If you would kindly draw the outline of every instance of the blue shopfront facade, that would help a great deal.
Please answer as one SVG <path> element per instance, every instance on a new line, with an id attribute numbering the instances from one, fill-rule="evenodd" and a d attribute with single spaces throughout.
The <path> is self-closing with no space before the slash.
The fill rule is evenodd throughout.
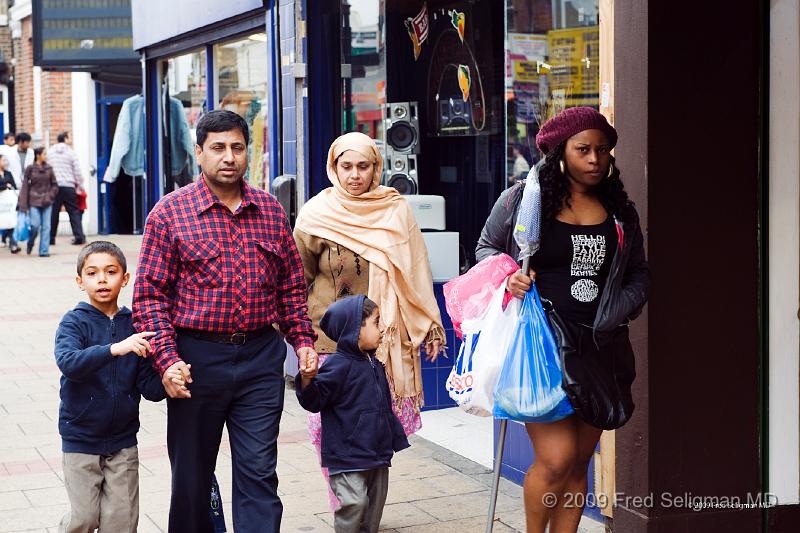
<path id="1" fill-rule="evenodd" d="M 290 181 L 297 205 L 328 186 L 325 163 L 330 142 L 344 131 L 359 130 L 386 141 L 385 104 L 410 101 L 419 103 L 416 155 L 418 192 L 446 198 L 446 229 L 459 235 L 458 263 L 462 271 L 474 263 L 474 249 L 484 221 L 496 198 L 508 183 L 507 139 L 509 135 L 503 34 L 504 3 L 487 0 L 472 2 L 465 8 L 468 21 L 475 21 L 462 43 L 444 2 L 428 2 L 429 36 L 417 57 L 405 23 L 419 13 L 410 3 L 385 1 L 331 2 L 230 0 L 210 10 L 184 0 L 168 4 L 158 0 L 138 0 L 133 2 L 134 46 L 141 52 L 146 116 L 146 183 L 144 187 L 143 216 L 165 193 L 182 184 L 172 153 L 181 149 L 168 125 L 170 112 L 183 108 L 190 133 L 204 111 L 225 107 L 244 114 L 259 145 L 250 153 L 260 161 L 249 169 L 249 182 L 271 190 L 274 183 Z M 434 287 L 446 327 L 449 359 L 441 358 L 435 363 L 423 362 L 422 375 L 427 410 L 454 406 L 444 386 L 460 344 L 445 311 L 441 279 Z M 502 474 L 520 484 L 533 456 L 524 427 L 513 423 L 507 441 Z M 465 112 L 469 124 L 459 125 L 451 96 L 459 93 L 458 74 L 449 67 L 455 61 L 469 67 L 472 105 Z M 515 123 L 513 136 L 523 140 L 531 134 Z M 176 99 L 179 107 L 164 104 Z"/>
<path id="2" fill-rule="evenodd" d="M 145 164 L 148 177 L 144 186 L 143 215 L 147 213 L 163 195 L 191 181 L 197 170 L 193 157 L 195 126 L 201 115 L 213 109 L 226 108 L 239 112 L 249 123 L 254 140 L 250 148 L 252 165 L 248 172 L 250 182 L 259 186 L 269 185 L 269 177 L 281 173 L 279 136 L 274 134 L 279 128 L 277 62 L 274 32 L 277 27 L 276 11 L 259 0 L 233 0 L 214 6 L 182 0 L 168 3 L 149 0 L 138 0 L 133 3 L 134 46 L 142 55 L 145 126 Z"/>
<path id="3" fill-rule="evenodd" d="M 770 279 L 766 268 L 784 261 L 767 261 L 774 210 L 763 205 L 768 191 L 784 202 L 788 190 L 772 184 L 783 167 L 772 168 L 772 144 L 781 162 L 792 149 L 796 98 L 791 90 L 772 104 L 773 88 L 794 87 L 795 78 L 784 78 L 789 59 L 771 66 L 772 52 L 783 48 L 796 56 L 796 6 L 791 2 L 743 3 L 741 8 L 720 10 L 714 3 L 574 0 L 228 0 L 216 3 L 185 0 L 133 0 L 135 47 L 141 52 L 147 115 L 146 154 L 147 180 L 142 216 L 168 189 L 183 180 L 163 126 L 173 96 L 185 110 L 189 130 L 201 112 L 223 105 L 248 116 L 261 135 L 250 177 L 269 188 L 278 177 L 295 177 L 298 204 L 327 185 L 323 161 L 329 144 L 341 131 L 358 129 L 386 141 L 381 104 L 415 101 L 419 104 L 420 144 L 416 159 L 420 192 L 446 197 L 446 229 L 460 233 L 461 265 L 469 266 L 478 232 L 495 198 L 535 156 L 532 144 L 538 122 L 565 106 L 601 104 L 613 118 L 621 141 L 614 154 L 640 214 L 655 284 L 646 312 L 631 327 L 639 375 L 633 391 L 638 410 L 629 424 L 616 433 L 616 465 L 601 465 L 611 473 L 612 490 L 633 498 L 667 493 L 742 497 L 768 491 L 781 495 L 777 508 L 710 509 L 642 508 L 622 501 L 614 509 L 614 524 L 621 531 L 796 531 L 798 520 L 796 415 L 796 388 L 773 386 L 778 377 L 797 384 L 796 359 L 769 335 L 774 321 L 794 317 L 798 302 L 789 300 L 784 314 L 773 314 L 767 282 L 785 294 L 785 277 Z M 518 483 L 533 458 L 523 426 L 510 423 L 503 472 Z M 448 404 L 441 385 L 448 362 L 439 367 L 424 366 L 423 377 L 429 408 Z M 737 164 L 726 168 L 724 184 L 707 177 L 719 175 L 717 153 L 736 153 Z M 725 79 L 735 63 L 740 81 L 722 92 L 708 79 Z M 672 289 L 701 287 L 699 305 L 686 307 L 686 291 Z M 696 265 L 717 264 L 720 257 L 732 257 L 725 268 L 700 272 Z M 789 124 L 778 137 L 768 135 L 773 120 Z M 683 12 L 678 40 L 668 20 Z M 675 139 L 683 146 L 703 146 L 706 150 L 682 150 L 676 161 Z M 451 361 L 459 345 L 449 331 Z M 693 189 L 676 186 L 676 171 Z M 776 27 L 794 39 L 772 38 Z M 685 127 L 693 116 L 705 127 Z M 708 225 L 730 231 L 697 232 Z M 787 166 L 787 184 L 797 181 Z"/>

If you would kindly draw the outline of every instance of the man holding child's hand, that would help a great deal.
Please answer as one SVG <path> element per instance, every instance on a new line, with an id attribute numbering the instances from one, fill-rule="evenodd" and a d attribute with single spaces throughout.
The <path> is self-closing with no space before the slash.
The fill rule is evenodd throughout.
<path id="1" fill-rule="evenodd" d="M 148 341 L 153 350 L 154 365 L 163 376 L 177 370 L 184 379 L 163 379 L 168 398 L 168 451 L 172 467 L 172 490 L 169 532 L 212 533 L 213 527 L 208 512 L 208 498 L 223 426 L 227 424 L 233 460 L 233 519 L 236 532 L 279 532 L 283 507 L 277 493 L 277 441 L 284 398 L 283 364 L 286 352 L 285 341 L 272 325 L 276 324 L 296 352 L 303 372 L 314 375 L 318 359 L 313 347 L 316 337 L 307 314 L 306 289 L 302 265 L 285 213 L 274 197 L 245 183 L 249 132 L 245 120 L 231 111 L 218 110 L 207 113 L 198 123 L 195 153 L 202 172 L 197 182 L 166 195 L 151 211 L 146 224 L 134 294 L 135 324 L 137 331 L 157 331 Z"/>

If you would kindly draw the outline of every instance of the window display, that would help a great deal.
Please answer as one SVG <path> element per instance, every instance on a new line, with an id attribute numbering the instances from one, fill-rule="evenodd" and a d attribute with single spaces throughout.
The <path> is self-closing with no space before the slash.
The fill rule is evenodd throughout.
<path id="1" fill-rule="evenodd" d="M 458 135 L 477 135 L 491 133 L 486 129 L 487 123 L 486 96 L 484 92 L 484 81 L 475 50 L 479 44 L 475 39 L 476 21 L 473 15 L 474 11 L 465 6 L 460 8 L 432 10 L 431 20 L 428 24 L 432 38 L 427 86 L 428 116 L 429 134 L 441 136 Z M 490 64 L 485 61 L 483 66 Z"/>
<path id="2" fill-rule="evenodd" d="M 538 157 L 534 140 L 540 124 L 567 107 L 586 106 L 599 108 L 599 0 L 507 0 L 506 71 L 507 147 L 507 172 L 509 183 L 524 178 L 528 170 Z"/>
<path id="3" fill-rule="evenodd" d="M 248 146 L 249 168 L 244 178 L 252 185 L 262 188 L 268 187 L 269 152 L 267 111 L 268 107 L 266 100 L 267 90 L 267 70 L 268 62 L 266 33 L 258 33 L 214 46 L 215 92 L 217 103 L 216 108 L 234 111 L 245 119 L 250 129 L 250 142 Z"/>
<path id="4" fill-rule="evenodd" d="M 168 59 L 162 63 L 161 107 L 162 149 L 162 169 L 169 169 L 165 173 L 164 192 L 166 193 L 190 183 L 199 172 L 194 158 L 195 132 L 196 125 L 203 113 L 207 111 L 206 97 L 207 93 L 206 54 L 204 49 Z"/>
<path id="5" fill-rule="evenodd" d="M 341 10 L 342 16 L 342 80 L 343 114 L 342 131 L 360 131 L 377 140 L 384 137 L 381 105 L 386 102 L 386 63 L 383 0 L 342 0 Z M 382 142 L 378 146 L 383 150 Z"/>

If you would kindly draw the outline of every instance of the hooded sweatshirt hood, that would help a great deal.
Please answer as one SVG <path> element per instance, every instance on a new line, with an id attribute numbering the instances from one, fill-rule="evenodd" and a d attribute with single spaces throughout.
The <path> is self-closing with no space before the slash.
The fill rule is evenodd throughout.
<path id="1" fill-rule="evenodd" d="M 50 155 L 54 154 L 61 154 L 69 151 L 70 147 L 65 143 L 57 143 L 49 148 L 48 151 Z"/>
<path id="2" fill-rule="evenodd" d="M 337 352 L 352 355 L 359 355 L 363 353 L 358 344 L 362 322 L 362 311 L 366 296 L 359 294 L 336 301 L 327 309 L 320 322 L 320 327 L 327 336 L 337 343 Z"/>

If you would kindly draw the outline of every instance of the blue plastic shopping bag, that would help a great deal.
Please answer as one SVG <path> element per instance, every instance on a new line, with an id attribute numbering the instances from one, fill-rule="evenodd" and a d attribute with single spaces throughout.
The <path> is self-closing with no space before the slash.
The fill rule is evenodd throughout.
<path id="1" fill-rule="evenodd" d="M 17 215 L 17 223 L 13 235 L 15 241 L 19 242 L 28 240 L 30 231 L 29 226 L 29 219 L 27 213 L 23 211 L 19 211 Z"/>
<path id="2" fill-rule="evenodd" d="M 538 293 L 534 284 L 526 294 L 521 307 L 513 338 L 508 348 L 507 354 L 494 391 L 494 417 L 525 422 L 551 422 L 563 419 L 573 413 L 573 409 L 562 387 L 562 375 L 559 352 L 540 301 Z"/>

